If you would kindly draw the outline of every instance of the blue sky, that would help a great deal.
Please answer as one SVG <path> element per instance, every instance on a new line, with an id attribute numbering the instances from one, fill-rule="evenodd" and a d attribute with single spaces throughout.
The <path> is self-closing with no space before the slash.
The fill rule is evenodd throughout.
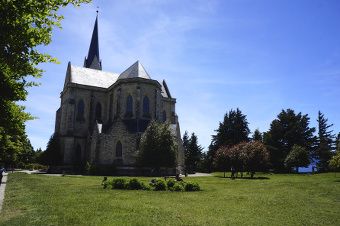
<path id="1" fill-rule="evenodd" d="M 340 0 L 230 0 L 211 1 L 203 0 L 180 0 L 162 1 L 158 0 L 124 1 L 97 1 L 79 8 L 68 7 L 60 11 L 66 17 L 62 22 L 63 29 L 54 29 L 51 45 L 39 49 L 58 58 L 60 64 L 43 64 L 39 66 L 45 70 L 43 78 L 39 79 L 41 86 L 29 89 L 28 101 L 24 103 L 28 112 L 39 118 L 26 123 L 28 135 L 35 148 L 45 147 L 54 130 L 55 112 L 60 105 L 59 95 L 62 90 L 68 61 L 75 65 L 82 66 L 89 47 L 97 6 L 99 6 L 99 32 L 100 54 L 104 71 L 120 73 L 132 64 L 139 59 L 153 79 L 165 79 L 173 96 L 177 98 L 176 110 L 179 116 L 182 133 L 186 130 L 197 133 L 200 145 L 207 148 L 211 140 L 211 136 L 226 112 L 239 107 L 247 117 L 251 131 L 259 127 L 261 132 L 268 130 L 271 122 L 282 109 L 290 108 L 310 116 L 312 126 L 316 126 L 317 111 L 321 110 L 329 120 L 335 132 L 340 132 L 340 40 Z"/>

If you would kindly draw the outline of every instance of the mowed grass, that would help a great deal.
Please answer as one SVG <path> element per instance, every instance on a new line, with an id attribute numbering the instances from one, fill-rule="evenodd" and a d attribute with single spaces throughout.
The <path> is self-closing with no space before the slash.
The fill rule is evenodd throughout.
<path id="1" fill-rule="evenodd" d="M 237 179 L 221 178 L 222 174 L 218 173 L 213 177 L 185 178 L 185 180 L 198 182 L 203 190 L 199 192 L 170 192 L 115 190 L 104 190 L 100 185 L 102 177 L 90 176 L 70 176 L 58 177 L 42 175 L 30 175 L 15 173 L 9 175 L 6 189 L 5 200 L 2 213 L 0 215 L 0 225 L 140 225 L 340 225 L 340 173 L 336 178 L 334 174 L 300 175 L 260 175 L 269 179 Z M 151 178 L 140 178 L 148 182 Z"/>

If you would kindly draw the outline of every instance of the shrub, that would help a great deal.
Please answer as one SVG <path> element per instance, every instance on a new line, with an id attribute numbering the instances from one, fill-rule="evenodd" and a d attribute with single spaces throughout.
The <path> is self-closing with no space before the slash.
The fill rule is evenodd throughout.
<path id="1" fill-rule="evenodd" d="M 144 188 L 145 187 L 143 183 L 144 182 L 142 182 L 135 178 L 132 179 L 131 178 L 127 184 L 127 188 L 131 190 L 140 190 Z"/>
<path id="2" fill-rule="evenodd" d="M 177 182 L 173 179 L 169 179 L 167 182 L 167 187 L 170 191 L 171 189 L 175 184 Z"/>
<path id="3" fill-rule="evenodd" d="M 150 184 L 152 187 L 153 185 L 153 190 L 158 191 L 165 191 L 167 186 L 166 185 L 165 181 L 160 179 L 157 179 L 153 181 L 155 182 Z"/>
<path id="4" fill-rule="evenodd" d="M 123 178 L 115 178 L 117 179 L 113 179 L 112 182 L 112 189 L 125 189 L 127 184 L 125 179 Z"/>
<path id="5" fill-rule="evenodd" d="M 199 187 L 198 183 L 191 182 L 187 182 L 185 185 L 185 191 L 200 191 L 200 185 Z"/>
<path id="6" fill-rule="evenodd" d="M 111 187 L 112 189 L 112 181 L 107 180 L 102 182 L 103 189 L 110 188 Z"/>
<path id="7" fill-rule="evenodd" d="M 175 183 L 173 187 L 172 186 L 171 191 L 184 191 L 184 187 L 182 183 Z"/>

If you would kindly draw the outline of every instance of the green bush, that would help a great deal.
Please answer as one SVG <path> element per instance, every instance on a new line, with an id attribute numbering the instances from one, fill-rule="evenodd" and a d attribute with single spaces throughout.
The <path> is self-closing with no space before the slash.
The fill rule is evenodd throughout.
<path id="1" fill-rule="evenodd" d="M 171 178 L 171 180 L 170 178 L 167 182 L 167 187 L 170 191 L 171 189 L 175 184 L 177 182 L 175 180 Z"/>
<path id="2" fill-rule="evenodd" d="M 102 182 L 103 189 L 110 188 L 112 188 L 112 181 L 108 180 Z"/>
<path id="3" fill-rule="evenodd" d="M 153 188 L 154 191 L 165 191 L 167 186 L 166 185 L 165 181 L 161 179 L 157 179 L 155 180 L 154 181 L 154 182 L 150 184 Z"/>
<path id="4" fill-rule="evenodd" d="M 184 187 L 182 183 L 175 183 L 171 190 L 172 191 L 184 191 Z"/>
<path id="5" fill-rule="evenodd" d="M 141 190 L 145 187 L 143 183 L 144 182 L 142 182 L 135 178 L 132 179 L 131 178 L 127 184 L 127 189 L 134 190 Z"/>
<path id="6" fill-rule="evenodd" d="M 185 191 L 200 191 L 200 185 L 199 187 L 198 183 L 192 182 L 187 182 L 185 185 Z"/>
<path id="7" fill-rule="evenodd" d="M 112 189 L 126 189 L 127 187 L 127 183 L 125 179 L 123 178 L 116 178 L 112 180 Z"/>
<path id="8" fill-rule="evenodd" d="M 26 164 L 24 167 L 25 169 L 32 170 L 47 170 L 48 168 L 48 166 L 43 165 L 36 163 L 28 163 L 30 164 Z"/>

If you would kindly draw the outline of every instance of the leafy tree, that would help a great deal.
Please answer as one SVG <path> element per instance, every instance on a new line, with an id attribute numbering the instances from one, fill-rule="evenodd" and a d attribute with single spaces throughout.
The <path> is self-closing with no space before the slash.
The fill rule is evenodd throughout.
<path id="1" fill-rule="evenodd" d="M 252 140 L 257 141 L 258 141 L 262 142 L 263 141 L 263 137 L 261 131 L 260 133 L 259 129 L 256 129 L 253 134 Z"/>
<path id="2" fill-rule="evenodd" d="M 29 80 L 41 77 L 43 71 L 38 68 L 38 64 L 46 62 L 57 62 L 50 55 L 38 52 L 37 46 L 48 45 L 51 41 L 52 29 L 55 27 L 60 27 L 60 22 L 63 18 L 57 12 L 59 8 L 67 6 L 69 4 L 78 5 L 83 2 L 90 2 L 87 0 L 52 0 L 24 1 L 14 0 L 12 1 L 2 1 L 0 5 L 0 13 L 1 17 L 0 24 L 0 121 L 0 160 L 6 164 L 12 164 L 16 163 L 18 154 L 23 151 L 26 137 L 25 134 L 25 121 L 33 118 L 30 115 L 24 112 L 24 107 L 18 105 L 16 101 L 25 101 L 27 96 L 27 88 L 38 84 Z"/>
<path id="3" fill-rule="evenodd" d="M 238 144 L 231 147 L 224 146 L 218 149 L 215 156 L 214 161 L 214 165 L 220 170 L 224 170 L 224 178 L 225 176 L 225 172 L 232 168 L 237 172 L 242 172 L 246 171 L 250 173 L 251 177 L 253 178 L 255 171 L 264 170 L 267 166 L 269 162 L 269 153 L 263 143 L 256 141 L 251 142 L 242 142 Z"/>
<path id="4" fill-rule="evenodd" d="M 318 126 L 318 135 L 317 146 L 315 156 L 318 160 L 317 165 L 320 172 L 323 172 L 328 170 L 329 159 L 330 160 L 332 156 L 332 151 L 334 148 L 334 143 L 335 135 L 333 135 L 333 131 L 329 130 L 333 125 L 334 124 L 327 125 L 328 120 L 319 110 L 318 115 L 318 120 L 317 118 Z"/>
<path id="5" fill-rule="evenodd" d="M 185 164 L 187 172 L 196 172 L 199 163 L 201 159 L 202 153 L 203 148 L 199 145 L 198 146 L 197 136 L 193 133 L 192 133 L 190 138 L 188 141 L 188 142 L 185 154 Z"/>
<path id="6" fill-rule="evenodd" d="M 287 156 L 285 160 L 285 165 L 289 168 L 295 167 L 296 168 L 296 172 L 298 172 L 298 167 L 306 167 L 310 164 L 309 155 L 308 151 L 305 148 L 298 145 L 294 145 L 292 149 Z"/>
<path id="7" fill-rule="evenodd" d="M 333 156 L 329 162 L 329 167 L 334 170 L 336 170 L 334 171 L 340 170 L 340 153 L 338 150 L 336 154 L 336 155 Z"/>
<path id="8" fill-rule="evenodd" d="M 141 166 L 150 167 L 156 170 L 158 173 L 161 167 L 174 167 L 176 164 L 176 155 L 177 145 L 175 137 L 172 134 L 169 128 L 168 124 L 159 123 L 155 121 L 151 122 L 146 130 L 142 136 L 141 140 L 140 149 L 138 156 L 138 162 Z"/>
<path id="9" fill-rule="evenodd" d="M 248 123 L 245 115 L 243 115 L 241 111 L 237 108 L 236 110 L 231 110 L 225 114 L 223 122 L 219 122 L 219 128 L 216 130 L 217 134 L 212 136 L 212 141 L 209 147 L 208 155 L 210 160 L 210 169 L 212 164 L 214 156 L 216 152 L 220 147 L 225 146 L 230 146 L 235 145 L 241 142 L 249 140 L 248 136 L 249 136 L 250 131 L 248 127 Z"/>
<path id="10" fill-rule="evenodd" d="M 271 163 L 274 170 L 279 171 L 285 171 L 286 169 L 284 163 L 287 156 L 292 149 L 295 144 L 305 148 L 310 153 L 314 152 L 315 147 L 316 137 L 312 134 L 315 132 L 315 128 L 309 127 L 309 123 L 310 119 L 307 114 L 303 116 L 301 112 L 297 114 L 291 108 L 286 110 L 282 110 L 275 120 L 272 121 L 270 128 L 268 132 L 264 133 L 264 142 L 268 149 L 270 153 Z"/>
<path id="11" fill-rule="evenodd" d="M 55 166 L 61 164 L 62 162 L 63 157 L 60 150 L 60 145 L 58 137 L 56 134 L 53 134 L 50 138 L 45 151 L 40 154 L 39 162 L 42 164 L 51 166 Z"/>
<path id="12" fill-rule="evenodd" d="M 29 163 L 33 163 L 35 159 L 35 152 L 31 144 L 29 139 L 26 136 L 26 139 L 24 139 L 23 147 L 19 153 L 18 154 L 17 165 L 18 163 L 20 167 L 24 167 L 25 165 Z"/>

